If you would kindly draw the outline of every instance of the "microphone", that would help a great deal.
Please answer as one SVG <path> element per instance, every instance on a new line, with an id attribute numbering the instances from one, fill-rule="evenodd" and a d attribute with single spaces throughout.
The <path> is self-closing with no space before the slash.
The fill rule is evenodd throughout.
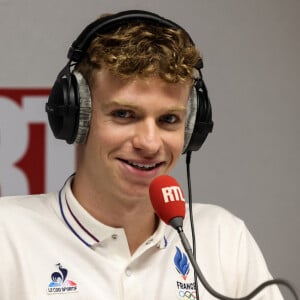
<path id="1" fill-rule="evenodd" d="M 183 220 L 185 216 L 185 201 L 183 192 L 175 178 L 168 175 L 161 175 L 161 176 L 154 178 L 149 187 L 150 200 L 155 211 L 159 218 L 164 221 L 167 225 L 171 225 L 175 229 L 182 228 L 183 224 Z"/>
<path id="2" fill-rule="evenodd" d="M 183 230 L 183 220 L 185 216 L 185 201 L 183 192 L 176 179 L 168 175 L 162 175 L 153 179 L 149 186 L 149 194 L 152 205 L 158 217 L 168 225 L 172 226 L 178 233 L 182 244 L 188 256 L 197 276 L 204 287 L 209 293 L 218 299 L 225 300 L 250 300 L 266 287 L 273 284 L 281 284 L 286 286 L 294 296 L 296 300 L 299 300 L 296 292 L 289 282 L 283 279 L 274 279 L 266 281 L 261 284 L 246 296 L 239 298 L 231 298 L 223 295 L 214 290 L 209 284 L 202 273 L 193 254 L 192 249 L 187 239 Z"/>

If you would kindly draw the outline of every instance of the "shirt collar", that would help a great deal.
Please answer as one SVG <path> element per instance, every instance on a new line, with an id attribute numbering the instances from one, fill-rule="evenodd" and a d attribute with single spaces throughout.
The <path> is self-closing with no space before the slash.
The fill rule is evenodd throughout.
<path id="1" fill-rule="evenodd" d="M 94 247 L 103 241 L 116 235 L 125 235 L 124 228 L 116 228 L 108 226 L 98 221 L 83 208 L 72 193 L 71 184 L 73 177 L 72 175 L 66 182 L 64 186 L 59 193 L 59 203 L 61 216 L 68 227 L 83 243 L 89 247 Z M 160 220 L 157 230 L 153 234 L 144 244 L 147 247 L 155 245 L 160 249 L 163 249 L 167 247 L 168 243 L 166 236 L 169 229 L 167 225 Z"/>

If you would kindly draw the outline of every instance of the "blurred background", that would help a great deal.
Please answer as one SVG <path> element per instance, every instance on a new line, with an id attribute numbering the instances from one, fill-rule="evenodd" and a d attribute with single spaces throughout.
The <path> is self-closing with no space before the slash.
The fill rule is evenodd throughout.
<path id="1" fill-rule="evenodd" d="M 44 106 L 50 89 L 58 73 L 67 62 L 66 55 L 69 47 L 86 25 L 103 13 L 132 9 L 143 9 L 153 11 L 178 23 L 188 31 L 201 50 L 204 60 L 203 73 L 213 107 L 214 130 L 200 151 L 193 153 L 191 163 L 193 198 L 194 202 L 213 203 L 224 207 L 245 221 L 263 252 L 273 276 L 287 278 L 300 290 L 300 221 L 299 217 L 300 211 L 300 126 L 299 122 L 300 106 L 300 58 L 300 0 L 250 0 L 246 1 L 234 0 L 151 0 L 84 0 L 0 0 L 0 195 L 40 193 L 58 190 L 74 169 L 74 148 L 62 141 L 54 140 L 48 126 Z M 186 191 L 185 156 L 173 172 Z M 282 289 L 288 300 L 291 296 Z"/>

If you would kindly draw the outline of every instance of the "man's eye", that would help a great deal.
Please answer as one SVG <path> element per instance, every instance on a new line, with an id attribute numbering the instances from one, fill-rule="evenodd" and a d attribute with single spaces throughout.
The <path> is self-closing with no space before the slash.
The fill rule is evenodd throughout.
<path id="1" fill-rule="evenodd" d="M 160 118 L 161 122 L 162 122 L 170 124 L 173 124 L 179 121 L 179 119 L 176 115 L 170 114 L 168 115 L 163 116 Z"/>
<path id="2" fill-rule="evenodd" d="M 131 111 L 127 110 L 117 110 L 115 111 L 111 114 L 114 114 L 112 115 L 118 118 L 129 118 L 133 117 L 133 113 Z"/>

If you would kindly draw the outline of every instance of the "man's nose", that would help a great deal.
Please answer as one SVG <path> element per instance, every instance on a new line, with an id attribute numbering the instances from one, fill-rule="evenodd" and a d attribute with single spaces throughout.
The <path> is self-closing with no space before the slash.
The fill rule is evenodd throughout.
<path id="1" fill-rule="evenodd" d="M 159 127 L 155 120 L 151 119 L 146 119 L 137 123 L 136 126 L 135 133 L 133 139 L 133 147 L 140 150 L 144 151 L 148 155 L 152 154 L 152 155 L 158 152 L 162 145 L 161 129 Z"/>

